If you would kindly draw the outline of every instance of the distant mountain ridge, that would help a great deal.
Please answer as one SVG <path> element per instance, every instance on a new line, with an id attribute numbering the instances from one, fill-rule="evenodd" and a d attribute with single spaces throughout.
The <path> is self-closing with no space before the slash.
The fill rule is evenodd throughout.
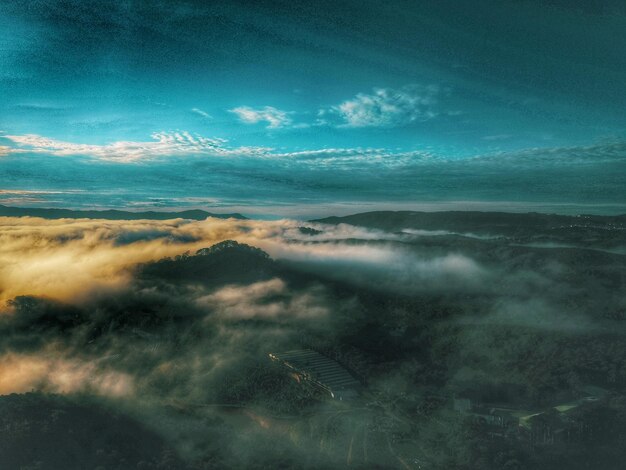
<path id="1" fill-rule="evenodd" d="M 465 211 L 427 212 L 404 211 L 374 211 L 339 217 L 329 217 L 310 221 L 329 224 L 338 224 L 343 223 L 371 228 L 393 231 L 399 231 L 405 229 L 464 231 L 480 233 L 500 233 L 504 235 L 527 233 L 532 234 L 538 231 L 550 231 L 575 228 L 579 229 L 622 230 L 626 229 L 626 215 L 607 216 L 591 215 L 581 215 L 575 216 L 539 213 L 520 213 Z"/>
<path id="2" fill-rule="evenodd" d="M 157 220 L 165 220 L 179 218 L 197 220 L 203 220 L 209 217 L 222 218 L 222 219 L 233 218 L 242 220 L 247 218 L 239 213 L 234 213 L 218 214 L 196 209 L 190 210 L 171 212 L 148 211 L 138 212 L 115 210 L 78 210 L 47 208 L 23 208 L 0 205 L 0 216 L 13 217 L 24 217 L 26 216 L 50 219 L 73 218 L 71 219 L 83 218 L 117 220 L 138 220 L 142 219 Z"/>

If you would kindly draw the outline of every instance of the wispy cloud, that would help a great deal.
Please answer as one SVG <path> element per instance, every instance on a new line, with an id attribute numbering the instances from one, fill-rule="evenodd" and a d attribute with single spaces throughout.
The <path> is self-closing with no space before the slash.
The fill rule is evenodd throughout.
<path id="1" fill-rule="evenodd" d="M 58 156 L 84 156 L 104 160 L 126 163 L 167 156 L 202 155 L 227 156 L 234 155 L 252 155 L 266 152 L 268 148 L 258 147 L 244 147 L 230 148 L 226 146 L 227 140 L 218 138 L 209 138 L 184 132 L 161 132 L 150 135 L 155 140 L 142 142 L 134 141 L 119 141 L 103 145 L 73 143 L 49 138 L 34 134 L 20 135 L 8 135 L 2 136 L 18 146 L 10 149 L 8 153 L 41 153 Z"/>
<path id="2" fill-rule="evenodd" d="M 270 106 L 256 109 L 248 106 L 241 106 L 228 111 L 237 115 L 241 121 L 247 124 L 267 123 L 267 128 L 279 128 L 288 126 L 293 122 L 289 116 L 290 113 Z"/>
<path id="3" fill-rule="evenodd" d="M 57 194 L 62 194 L 81 193 L 85 191 L 80 189 L 60 190 L 35 190 L 13 189 L 0 189 L 0 198 L 6 195 L 34 195 Z"/>
<path id="4" fill-rule="evenodd" d="M 435 108 L 439 91 L 437 86 L 408 85 L 399 89 L 383 88 L 376 88 L 371 94 L 359 93 L 354 97 L 328 109 L 321 110 L 320 114 L 322 118 L 328 115 L 338 115 L 343 121 L 341 125 L 345 127 L 392 127 L 405 125 L 417 121 L 424 121 L 434 118 L 438 114 Z"/>
<path id="5" fill-rule="evenodd" d="M 489 141 L 498 141 L 511 139 L 514 136 L 511 134 L 497 134 L 495 135 L 487 135 L 482 137 L 482 140 Z"/>
<path id="6" fill-rule="evenodd" d="M 575 165 L 586 165 L 624 162 L 626 143 L 620 140 L 600 142 L 592 146 L 536 148 L 512 152 L 500 152 L 461 158 L 438 154 L 424 150 L 405 150 L 370 147 L 345 147 L 292 150 L 255 146 L 230 146 L 226 139 L 205 137 L 185 131 L 153 133 L 151 141 L 116 141 L 104 145 L 68 142 L 33 134 L 0 136 L 12 145 L 0 147 L 0 153 L 23 155 L 29 158 L 34 154 L 63 157 L 75 157 L 127 164 L 181 157 L 226 157 L 230 160 L 241 159 L 255 160 L 260 165 L 265 161 L 272 161 L 271 166 L 264 167 L 273 172 L 286 171 L 299 171 L 303 169 L 343 169 L 349 171 L 404 168 L 408 171 L 429 166 L 433 169 L 443 170 L 446 164 L 446 174 L 454 176 L 450 171 L 464 172 L 471 171 L 478 175 L 487 167 L 494 171 L 505 171 L 512 168 L 523 168 L 529 170 L 561 167 L 573 171 Z"/>
<path id="7" fill-rule="evenodd" d="M 208 119 L 212 119 L 212 116 L 204 110 L 195 107 L 191 109 L 191 113 L 192 112 L 204 118 Z"/>
<path id="8" fill-rule="evenodd" d="M 60 196 L 76 195 L 83 194 L 86 190 L 76 189 L 53 190 L 47 189 L 0 189 L 0 204 L 35 204 L 47 202 L 51 202 L 55 197 Z"/>
<path id="9" fill-rule="evenodd" d="M 412 162 L 429 160 L 436 158 L 433 154 L 422 151 L 395 152 L 382 148 L 332 148 L 291 151 L 277 151 L 273 148 L 249 146 L 230 147 L 226 139 L 205 137 L 183 131 L 179 132 L 161 132 L 152 134 L 153 141 L 118 141 L 103 145 L 74 143 L 54 139 L 34 134 L 1 136 L 14 144 L 14 147 L 0 147 L 0 153 L 4 148 L 7 154 L 13 153 L 17 154 L 36 153 L 57 156 L 79 156 L 121 163 L 134 163 L 164 157 L 188 156 L 197 155 L 225 157 L 252 157 L 258 159 L 281 159 L 286 161 L 306 163 L 311 166 L 348 165 L 360 163 L 371 164 L 381 164 L 385 166 L 398 166 Z"/>

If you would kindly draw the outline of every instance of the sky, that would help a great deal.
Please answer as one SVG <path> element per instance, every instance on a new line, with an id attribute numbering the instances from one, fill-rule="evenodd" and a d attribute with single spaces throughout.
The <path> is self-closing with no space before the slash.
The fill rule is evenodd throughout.
<path id="1" fill-rule="evenodd" d="M 626 213 L 626 4 L 621 1 L 518 0 L 514 1 L 265 1 L 245 2 L 36 0 L 28 3 L 9 0 L 0 3 L 0 205 L 82 208 L 175 209 L 196 207 L 263 217 L 332 215 L 371 209 L 471 209 L 581 213 Z"/>

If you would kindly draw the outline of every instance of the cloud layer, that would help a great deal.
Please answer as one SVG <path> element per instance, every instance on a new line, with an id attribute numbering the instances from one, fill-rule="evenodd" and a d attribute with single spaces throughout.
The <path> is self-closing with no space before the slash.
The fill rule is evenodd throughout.
<path id="1" fill-rule="evenodd" d="M 65 219 L 50 221 L 34 218 L 0 218 L 0 302 L 5 302 L 19 295 L 41 295 L 63 300 L 85 298 L 97 292 L 123 288 L 132 278 L 134 267 L 141 263 L 191 252 L 224 240 L 231 239 L 261 248 L 277 259 L 299 264 L 306 270 L 329 273 L 337 278 L 351 277 L 356 284 L 383 286 L 392 290 L 433 289 L 444 280 L 451 289 L 482 282 L 481 268 L 473 261 L 461 255 L 427 256 L 414 255 L 398 246 L 353 244 L 349 240 L 387 240 L 391 243 L 408 237 L 344 225 L 307 224 L 322 230 L 317 234 L 305 234 L 300 230 L 301 222 L 291 220 L 269 221 L 251 221 L 212 219 L 193 221 L 179 219 L 167 221 L 107 221 L 87 219 Z M 246 295 L 253 301 L 264 296 L 266 291 L 277 296 L 284 287 L 276 280 L 250 288 Z M 276 314 L 288 307 L 281 302 L 267 305 L 266 315 Z M 229 297 L 228 290 L 202 299 L 208 303 Z M 247 307 L 233 305 L 233 309 L 243 314 Z M 307 303 L 306 298 L 297 298 L 290 302 Z"/>
<path id="2" fill-rule="evenodd" d="M 42 153 L 58 156 L 81 156 L 123 163 L 135 162 L 160 157 L 173 157 L 189 155 L 209 155 L 213 156 L 252 155 L 264 152 L 266 149 L 258 147 L 240 147 L 235 149 L 226 147 L 226 140 L 218 138 L 208 138 L 184 132 L 161 132 L 152 134 L 153 141 L 140 142 L 132 141 L 119 141 L 104 145 L 82 144 L 61 141 L 31 134 L 27 135 L 8 135 L 2 136 L 18 146 L 11 151 L 17 153 L 23 152 Z"/>
<path id="3" fill-rule="evenodd" d="M 616 387 L 626 382 L 621 322 L 626 304 L 618 284 L 624 273 L 623 255 L 575 247 L 581 231 L 573 227 L 555 232 L 570 249 L 520 246 L 519 224 L 495 224 L 490 237 L 479 237 L 467 230 L 422 229 L 407 216 L 387 231 L 342 224 L 305 223 L 291 220 L 260 221 L 231 219 L 110 221 L 86 219 L 45 220 L 32 218 L 0 218 L 0 394 L 35 390 L 68 394 L 88 394 L 129 409 L 175 443 L 190 458 L 219 458 L 224 467 L 246 467 L 261 455 L 269 459 L 293 458 L 295 467 L 343 467 L 353 445 L 360 445 L 362 433 L 381 422 L 381 412 L 360 406 L 349 412 L 312 399 L 305 390 L 269 362 L 267 352 L 310 347 L 340 361 L 364 382 L 370 394 L 397 405 L 389 423 L 391 434 L 399 423 L 419 422 L 420 448 L 442 468 L 450 468 L 450 459 L 462 459 L 473 441 L 460 439 L 465 429 L 444 404 L 428 409 L 428 386 L 437 397 L 454 396 L 468 382 L 523 390 L 536 404 L 597 376 L 605 377 Z M 532 231 L 532 237 L 556 236 L 551 225 Z M 406 455 L 415 455 L 417 447 L 407 442 Z M 589 224 L 585 230 L 613 233 Z M 369 220 L 384 226 L 382 215 Z"/>

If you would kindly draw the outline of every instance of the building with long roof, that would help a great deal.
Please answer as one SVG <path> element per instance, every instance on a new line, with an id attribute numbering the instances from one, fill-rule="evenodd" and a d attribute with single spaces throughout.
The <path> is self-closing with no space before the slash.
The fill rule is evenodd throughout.
<path id="1" fill-rule="evenodd" d="M 310 349 L 305 349 L 274 353 L 270 353 L 269 356 L 272 360 L 280 363 L 294 373 L 301 382 L 306 383 L 328 395 L 332 398 L 342 400 L 352 398 L 357 396 L 360 385 L 359 381 L 352 376 L 342 365 L 330 358 Z"/>

